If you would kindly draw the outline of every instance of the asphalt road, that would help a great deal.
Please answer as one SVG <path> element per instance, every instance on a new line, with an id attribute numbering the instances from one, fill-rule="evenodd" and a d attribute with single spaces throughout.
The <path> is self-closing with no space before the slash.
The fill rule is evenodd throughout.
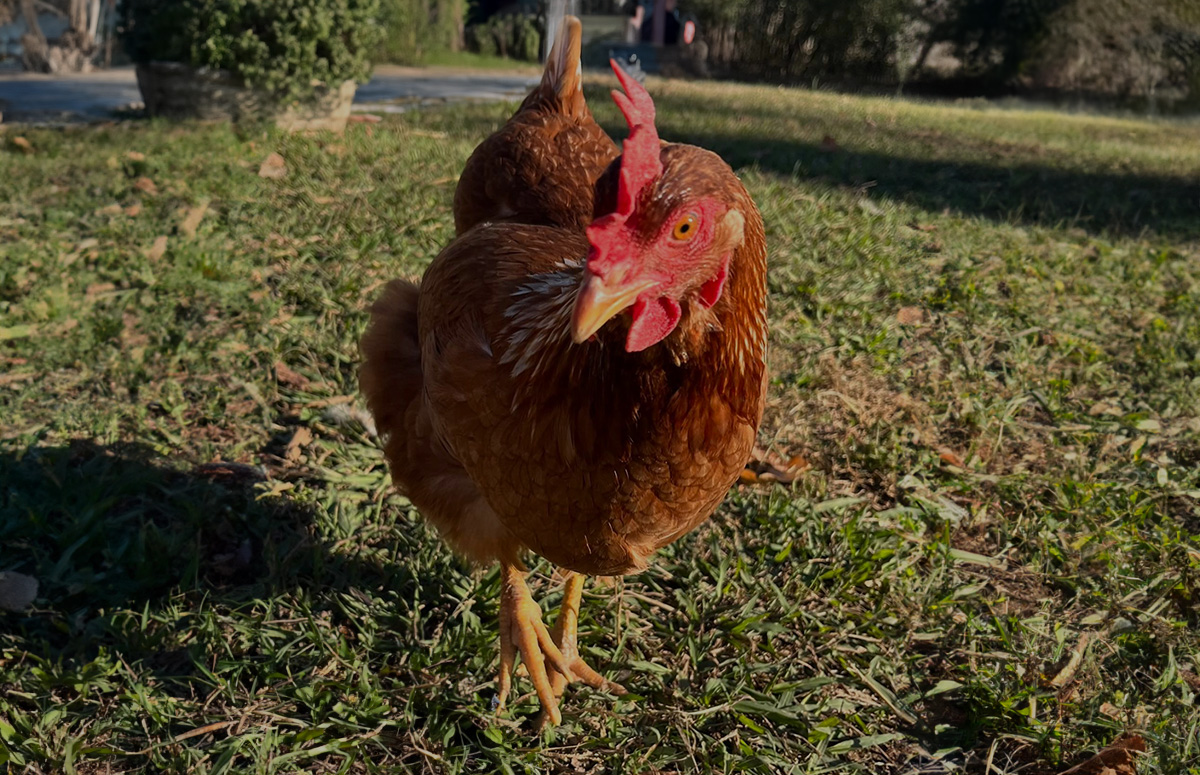
<path id="1" fill-rule="evenodd" d="M 4 121 L 83 121 L 109 118 L 115 111 L 142 104 L 133 69 L 128 67 L 91 73 L 65 76 L 51 76 L 23 73 L 0 73 L 0 110 Z M 522 97 L 537 80 L 537 76 L 526 73 L 488 72 L 378 66 L 370 82 L 359 87 L 354 104 L 355 112 L 401 112 L 414 106 L 434 102 L 510 100 Z"/>

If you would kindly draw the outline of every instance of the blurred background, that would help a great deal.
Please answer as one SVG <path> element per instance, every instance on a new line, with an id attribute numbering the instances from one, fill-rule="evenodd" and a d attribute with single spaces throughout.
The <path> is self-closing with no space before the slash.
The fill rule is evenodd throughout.
<path id="1" fill-rule="evenodd" d="M 609 55 L 626 56 L 648 71 L 666 75 L 768 82 L 852 91 L 989 98 L 1020 97 L 1056 103 L 1172 114 L 1194 112 L 1200 105 L 1200 2 L 1193 0 L 720 0 L 648 0 L 571 0 L 557 9 L 542 0 L 381 0 L 380 23 L 386 29 L 375 62 L 505 67 L 520 62 L 536 62 L 546 49 L 547 19 L 564 10 L 584 17 L 588 65 L 601 67 Z M 128 63 L 117 36 L 117 0 L 0 0 L 0 69 L 46 72 L 73 72 Z M 662 17 L 661 36 L 654 28 Z"/>

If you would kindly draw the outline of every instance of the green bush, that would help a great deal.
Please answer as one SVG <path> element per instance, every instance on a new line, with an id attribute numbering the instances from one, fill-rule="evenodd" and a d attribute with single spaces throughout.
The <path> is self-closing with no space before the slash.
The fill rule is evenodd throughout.
<path id="1" fill-rule="evenodd" d="M 691 0 L 686 9 L 697 17 L 701 35 L 708 45 L 710 59 L 718 69 L 744 76 L 789 82 L 835 79 L 876 79 L 893 77 L 897 40 L 908 20 L 909 0 L 792 0 L 788 2 L 773 0 Z"/>
<path id="2" fill-rule="evenodd" d="M 418 64 L 427 55 L 434 52 L 459 50 L 462 45 L 465 0 L 381 0 L 380 25 L 384 32 L 378 51 L 378 57 L 382 61 L 404 64 Z"/>
<path id="3" fill-rule="evenodd" d="M 127 52 L 134 62 L 166 61 L 230 71 L 247 85 L 270 91 L 286 101 L 311 98 L 319 87 L 335 88 L 348 78 L 363 82 L 370 76 L 370 55 L 379 41 L 379 0 L 122 0 L 120 7 L 120 33 Z"/>
<path id="4" fill-rule="evenodd" d="M 492 16 L 485 21 L 467 28 L 465 38 L 468 50 L 484 55 L 499 56 L 520 60 L 537 62 L 539 58 L 542 35 L 541 31 L 534 18 L 521 14 L 504 14 Z"/>

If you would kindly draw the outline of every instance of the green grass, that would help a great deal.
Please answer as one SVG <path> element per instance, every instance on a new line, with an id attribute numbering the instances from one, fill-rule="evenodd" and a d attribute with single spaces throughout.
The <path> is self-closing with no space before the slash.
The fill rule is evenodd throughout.
<path id="1" fill-rule="evenodd" d="M 535 62 L 530 62 L 511 58 L 464 51 L 456 51 L 438 50 L 426 53 L 421 60 L 421 65 L 428 66 L 480 69 L 493 70 L 527 70 L 533 73 L 540 73 L 540 66 Z"/>
<path id="2" fill-rule="evenodd" d="M 0 568 L 38 576 L 42 592 L 30 611 L 0 614 L 0 758 L 14 772 L 896 772 L 961 767 L 972 772 L 1056 772 L 1130 728 L 1148 740 L 1140 773 L 1200 772 L 1200 398 L 1200 126 L 918 104 L 762 88 L 651 81 L 664 138 L 702 143 L 726 155 L 760 204 L 769 231 L 773 377 L 763 442 L 813 464 L 793 486 L 739 485 L 710 522 L 673 546 L 644 575 L 588 585 L 580 635 L 588 660 L 637 694 L 621 701 L 581 689 L 568 695 L 563 726 L 540 740 L 527 731 L 537 707 L 527 696 L 505 719 L 492 716 L 498 574 L 458 562 L 390 486 L 381 453 L 363 427 L 354 378 L 366 307 L 389 277 L 418 274 L 450 237 L 453 180 L 476 143 L 506 119 L 512 104 L 438 109 L 351 129 L 341 138 L 150 123 L 24 133 L 33 154 L 0 133 L 0 455 Z M 285 157 L 288 177 L 267 181 L 256 170 L 271 151 Z M 602 124 L 622 135 L 599 81 L 592 100 Z M 534 591 L 558 603 L 545 564 L 535 566 Z M 193 237 L 180 228 L 189 209 L 209 204 Z"/>

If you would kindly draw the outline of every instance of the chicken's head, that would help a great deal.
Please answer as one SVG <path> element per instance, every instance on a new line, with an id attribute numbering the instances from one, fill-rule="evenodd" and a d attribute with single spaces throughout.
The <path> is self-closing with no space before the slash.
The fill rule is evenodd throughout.
<path id="1" fill-rule="evenodd" d="M 590 247 L 583 279 L 573 312 L 572 335 L 577 344 L 586 341 L 608 322 L 628 310 L 630 319 L 625 349 L 630 352 L 641 351 L 663 340 L 679 325 L 685 305 L 696 304 L 711 308 L 720 298 L 728 276 L 731 258 L 742 242 L 745 219 L 731 193 L 744 191 L 727 165 L 716 154 L 691 146 L 660 143 L 654 122 L 655 106 L 645 89 L 613 61 L 612 65 L 625 91 L 611 93 L 631 128 L 622 153 L 605 176 L 615 179 L 615 196 L 597 195 L 597 216 L 587 230 Z"/>

